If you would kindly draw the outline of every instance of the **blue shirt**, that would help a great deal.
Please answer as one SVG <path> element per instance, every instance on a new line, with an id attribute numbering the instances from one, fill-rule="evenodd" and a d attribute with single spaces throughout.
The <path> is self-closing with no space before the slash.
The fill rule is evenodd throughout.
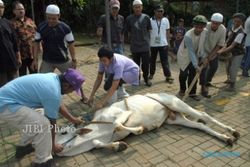
<path id="1" fill-rule="evenodd" d="M 58 119 L 59 106 L 60 108 L 62 98 L 60 81 L 58 75 L 53 73 L 48 73 L 44 74 L 32 74 L 17 78 L 17 79 L 13 80 L 0 88 L 0 113 L 7 107 L 11 112 L 15 112 L 21 108 L 22 106 L 26 106 L 32 108 L 38 108 L 43 107 L 45 111 L 46 116 L 51 119 Z"/>

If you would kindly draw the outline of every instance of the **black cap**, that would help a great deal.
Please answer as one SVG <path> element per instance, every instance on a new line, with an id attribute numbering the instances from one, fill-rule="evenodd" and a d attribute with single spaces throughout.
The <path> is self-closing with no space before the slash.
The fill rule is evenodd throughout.
<path id="1" fill-rule="evenodd" d="M 245 20 L 246 16 L 245 14 L 241 13 L 235 13 L 233 16 L 234 19 L 235 17 L 240 18 L 243 22 Z"/>
<path id="2" fill-rule="evenodd" d="M 157 10 L 155 11 L 160 10 L 164 10 L 163 6 L 162 5 L 158 5 L 156 6 L 155 6 L 154 10 Z"/>

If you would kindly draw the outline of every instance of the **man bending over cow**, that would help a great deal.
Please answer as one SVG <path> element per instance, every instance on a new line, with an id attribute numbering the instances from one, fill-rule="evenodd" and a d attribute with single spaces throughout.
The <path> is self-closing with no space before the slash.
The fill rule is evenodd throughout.
<path id="1" fill-rule="evenodd" d="M 129 96 L 129 95 L 125 90 L 123 87 L 123 92 L 122 97 L 119 97 L 116 91 L 118 87 L 125 83 L 128 83 L 134 85 L 139 85 L 139 68 L 137 64 L 135 63 L 130 59 L 122 55 L 114 53 L 113 51 L 105 47 L 103 47 L 99 49 L 98 54 L 99 60 L 100 60 L 98 72 L 96 80 L 90 96 L 88 102 L 89 105 L 93 104 L 94 96 L 100 85 L 102 81 L 104 72 L 108 75 L 107 79 L 105 80 L 104 89 L 107 93 L 105 97 L 98 103 L 95 105 L 95 109 L 99 109 L 103 107 L 108 103 L 111 104 L 117 101 L 118 98 L 123 98 Z"/>
<path id="2" fill-rule="evenodd" d="M 55 143 L 55 137 L 56 121 L 59 112 L 66 118 L 73 123 L 78 124 L 83 121 L 71 115 L 68 111 L 66 107 L 62 102 L 62 95 L 70 93 L 74 90 L 79 94 L 81 86 L 84 81 L 84 77 L 77 71 L 73 69 L 69 69 L 63 74 L 59 75 L 52 73 L 27 75 L 16 79 L 12 81 L 0 88 L 0 120 L 6 121 L 10 125 L 21 130 L 22 136 L 19 145 L 16 149 L 16 158 L 20 159 L 30 152 L 34 151 L 33 146 L 35 149 L 35 160 L 33 166 L 36 167 L 44 166 L 49 167 L 53 166 L 51 151 L 56 153 L 63 151 L 63 146 Z M 45 112 L 44 116 L 33 109 L 41 107 L 43 107 Z"/>

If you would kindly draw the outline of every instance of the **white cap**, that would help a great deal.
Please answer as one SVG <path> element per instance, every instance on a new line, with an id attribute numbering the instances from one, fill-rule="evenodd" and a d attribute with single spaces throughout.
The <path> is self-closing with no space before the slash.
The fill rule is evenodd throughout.
<path id="1" fill-rule="evenodd" d="M 219 13 L 214 13 L 211 18 L 211 21 L 213 21 L 221 23 L 223 22 L 223 15 Z"/>
<path id="2" fill-rule="evenodd" d="M 0 5 L 3 6 L 4 4 L 5 3 L 1 0 L 0 1 Z"/>
<path id="3" fill-rule="evenodd" d="M 143 5 L 142 1 L 140 0 L 134 0 L 133 2 L 133 6 L 136 5 Z"/>
<path id="4" fill-rule="evenodd" d="M 49 5 L 48 5 L 46 9 L 46 14 L 55 14 L 56 15 L 60 14 L 60 10 L 58 6 L 53 4 Z"/>

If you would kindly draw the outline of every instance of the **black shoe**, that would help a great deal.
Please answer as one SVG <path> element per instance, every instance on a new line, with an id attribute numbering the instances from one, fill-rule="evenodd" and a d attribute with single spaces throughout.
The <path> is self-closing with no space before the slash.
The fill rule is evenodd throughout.
<path id="1" fill-rule="evenodd" d="M 26 155 L 31 153 L 35 151 L 35 149 L 31 146 L 33 145 L 29 144 L 26 146 L 16 146 L 16 152 L 15 156 L 17 159 L 21 159 Z"/>
<path id="2" fill-rule="evenodd" d="M 200 101 L 201 100 L 199 96 L 195 95 L 189 95 L 189 97 L 196 101 Z"/>
<path id="3" fill-rule="evenodd" d="M 250 77 L 248 71 L 244 70 L 243 69 L 242 76 L 245 77 Z"/>
<path id="4" fill-rule="evenodd" d="M 33 162 L 32 167 L 56 167 L 55 163 L 54 163 L 53 159 L 51 159 L 43 163 L 38 164 L 40 163 L 34 163 Z"/>
<path id="5" fill-rule="evenodd" d="M 203 91 L 205 92 L 201 92 L 201 95 L 206 98 L 211 98 L 211 94 L 210 96 L 207 91 Z"/>
<path id="6" fill-rule="evenodd" d="M 207 87 L 214 87 L 214 85 L 213 85 L 209 82 L 204 85 Z"/>
<path id="7" fill-rule="evenodd" d="M 149 81 L 145 81 L 145 85 L 149 87 L 153 86 L 152 85 L 152 82 L 148 80 Z"/>
<path id="8" fill-rule="evenodd" d="M 150 74 L 148 79 L 152 80 L 153 78 L 153 74 Z"/>
<path id="9" fill-rule="evenodd" d="M 166 82 L 170 84 L 173 84 L 174 79 L 171 77 L 166 77 Z"/>

